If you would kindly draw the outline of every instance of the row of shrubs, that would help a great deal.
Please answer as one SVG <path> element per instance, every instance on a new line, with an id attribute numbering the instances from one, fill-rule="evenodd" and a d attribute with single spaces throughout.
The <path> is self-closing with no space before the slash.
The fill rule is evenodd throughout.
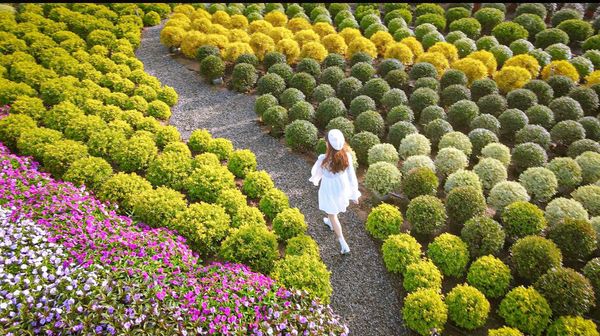
<path id="1" fill-rule="evenodd" d="M 230 140 L 214 137 L 206 130 L 194 130 L 186 146 L 175 126 L 163 126 L 156 118 L 167 119 L 170 115 L 170 107 L 177 102 L 177 93 L 143 71 L 143 64 L 133 56 L 133 48 L 123 51 L 117 48 L 113 31 L 97 29 L 81 33 L 70 28 L 81 15 L 92 20 L 93 15 L 78 12 L 94 12 L 95 6 L 55 6 L 45 14 L 42 6 L 28 4 L 15 16 L 2 14 L 2 20 L 14 23 L 5 27 L 16 27 L 25 23 L 39 27 L 29 20 L 65 25 L 57 32 L 36 32 L 22 35 L 29 43 L 26 48 L 0 56 L 7 72 L 3 74 L 0 101 L 10 106 L 10 114 L 0 121 L 0 141 L 23 155 L 30 155 L 41 162 L 44 169 L 57 177 L 78 185 L 85 185 L 101 199 L 117 203 L 120 211 L 153 227 L 166 227 L 178 231 L 199 254 L 205 257 L 217 255 L 224 260 L 247 264 L 253 269 L 273 276 L 286 286 L 307 290 L 314 296 L 328 303 L 331 292 L 329 273 L 320 259 L 316 243 L 306 235 L 304 216 L 295 208 L 290 208 L 287 196 L 275 187 L 268 173 L 256 170 L 256 157 L 248 150 L 235 150 Z M 53 44 L 64 35 L 85 42 L 72 50 Z M 279 242 L 286 245 L 286 257 L 280 261 Z M 142 25 L 138 22 L 134 31 L 139 36 Z M 237 186 L 236 178 L 244 179 Z M 42 42 L 47 49 L 36 46 Z M 258 207 L 250 206 L 255 201 Z"/>
<path id="2" fill-rule="evenodd" d="M 502 214 L 502 225 L 484 214 L 485 204 L 482 200 L 478 211 L 461 225 L 461 237 L 446 232 L 438 236 L 427 247 L 426 258 L 422 252 L 422 246 L 413 236 L 400 232 L 404 219 L 398 207 L 384 203 L 374 208 L 367 218 L 366 229 L 375 238 L 383 240 L 382 251 L 385 264 L 389 271 L 403 276 L 403 287 L 409 293 L 404 302 L 403 315 L 408 327 L 426 336 L 432 328 L 442 329 L 448 318 L 458 327 L 472 330 L 484 326 L 491 308 L 489 300 L 502 299 L 498 307 L 498 312 L 508 325 L 528 334 L 539 335 L 549 326 L 553 316 L 555 321 L 548 329 L 548 334 L 554 334 L 551 330 L 565 328 L 564 323 L 577 325 L 581 334 L 597 335 L 595 323 L 575 316 L 587 314 L 596 305 L 596 298 L 600 293 L 600 258 L 590 259 L 582 269 L 582 274 L 570 268 L 563 267 L 563 260 L 586 260 L 596 249 L 597 238 L 591 223 L 580 217 L 568 217 L 556 223 L 554 215 L 559 211 L 569 211 L 571 203 L 558 210 L 560 204 L 546 208 L 547 215 L 535 205 L 524 201 L 512 202 Z M 406 215 L 413 233 L 432 222 L 445 223 L 446 215 L 443 203 L 432 195 L 417 197 L 410 202 Z M 467 195 L 481 195 L 474 187 L 460 187 L 451 191 L 445 204 L 449 213 L 458 207 L 471 208 L 471 203 L 455 203 L 470 199 Z M 464 279 L 466 284 L 458 285 L 444 296 L 440 295 L 444 278 Z M 513 243 L 510 249 L 510 267 L 496 256 L 501 253 L 506 239 Z M 540 236 L 549 221 L 548 238 Z M 533 284 L 533 287 L 523 287 L 520 282 Z"/>

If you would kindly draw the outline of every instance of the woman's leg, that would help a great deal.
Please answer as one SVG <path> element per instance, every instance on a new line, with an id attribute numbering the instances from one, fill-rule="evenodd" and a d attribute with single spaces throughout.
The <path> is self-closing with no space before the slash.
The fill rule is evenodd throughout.
<path id="1" fill-rule="evenodd" d="M 328 217 L 337 238 L 343 238 L 343 234 L 341 226 L 338 218 L 337 215 L 328 214 Z"/>

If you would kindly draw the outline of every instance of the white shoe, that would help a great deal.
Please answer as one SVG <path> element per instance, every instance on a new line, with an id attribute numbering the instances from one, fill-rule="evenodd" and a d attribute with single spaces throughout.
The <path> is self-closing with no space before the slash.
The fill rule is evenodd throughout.
<path id="1" fill-rule="evenodd" d="M 341 254 L 346 254 L 350 253 L 350 249 L 348 245 L 345 240 L 341 240 L 343 241 L 340 241 L 341 249 Z"/>
<path id="2" fill-rule="evenodd" d="M 325 224 L 326 225 L 330 228 L 331 231 L 333 231 L 333 228 L 331 223 L 329 219 L 330 218 L 325 217 L 324 216 L 323 221 Z"/>

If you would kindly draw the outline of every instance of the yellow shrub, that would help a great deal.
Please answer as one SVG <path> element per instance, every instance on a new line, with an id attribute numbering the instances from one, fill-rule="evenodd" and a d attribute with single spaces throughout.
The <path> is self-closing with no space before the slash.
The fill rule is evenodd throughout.
<path id="1" fill-rule="evenodd" d="M 327 50 L 321 43 L 317 42 L 307 42 L 302 46 L 301 51 L 301 58 L 312 58 L 318 61 L 319 63 L 323 61 L 328 54 Z"/>
<path id="2" fill-rule="evenodd" d="M 204 41 L 204 45 L 211 45 L 217 47 L 222 51 L 226 46 L 229 42 L 228 38 L 226 36 L 217 34 L 207 34 Z"/>
<path id="3" fill-rule="evenodd" d="M 528 82 L 531 78 L 530 72 L 525 69 L 520 67 L 510 66 L 503 66 L 501 70 L 495 73 L 494 78 L 500 90 L 505 94 L 514 89 L 520 88 Z"/>
<path id="4" fill-rule="evenodd" d="M 362 37 L 360 30 L 353 28 L 345 28 L 338 34 L 343 37 L 347 45 L 348 45 L 353 41 L 358 38 Z"/>
<path id="5" fill-rule="evenodd" d="M 229 34 L 229 29 L 224 27 L 224 26 L 214 23 L 216 24 L 212 24 L 208 29 L 207 33 L 210 34 L 217 34 L 221 35 L 226 36 Z"/>
<path id="6" fill-rule="evenodd" d="M 191 26 L 190 25 L 191 30 L 196 30 L 204 33 L 208 33 L 210 28 L 212 24 L 210 20 L 205 18 L 200 18 L 192 21 Z"/>
<path id="7" fill-rule="evenodd" d="M 408 46 L 411 50 L 414 56 L 417 57 L 421 55 L 424 51 L 422 45 L 416 38 L 411 36 L 412 37 L 407 37 L 401 40 L 400 43 L 402 43 Z"/>
<path id="8" fill-rule="evenodd" d="M 325 22 L 318 22 L 313 25 L 313 30 L 322 38 L 330 34 L 335 34 L 336 32 L 335 28 L 331 25 Z"/>
<path id="9" fill-rule="evenodd" d="M 541 73 L 543 79 L 545 80 L 554 75 L 562 75 L 566 76 L 570 78 L 575 82 L 579 82 L 580 76 L 576 69 L 569 61 L 563 60 L 553 61 L 549 64 L 544 67 Z"/>
<path id="10" fill-rule="evenodd" d="M 348 48 L 346 43 L 343 37 L 338 34 L 333 33 L 325 36 L 322 40 L 323 45 L 327 49 L 329 53 L 335 53 L 343 55 L 347 55 L 346 54 Z"/>
<path id="11" fill-rule="evenodd" d="M 270 12 L 264 16 L 264 19 L 270 23 L 275 27 L 285 27 L 285 24 L 286 26 L 288 20 L 287 16 L 283 13 L 279 11 L 272 11 Z"/>
<path id="12" fill-rule="evenodd" d="M 188 31 L 183 37 L 180 47 L 182 52 L 186 57 L 191 58 L 195 58 L 197 49 L 204 44 L 205 36 L 207 36 L 203 33 L 198 31 Z"/>
<path id="13" fill-rule="evenodd" d="M 442 53 L 438 52 L 425 52 L 417 57 L 415 63 L 427 62 L 433 65 L 436 69 L 438 74 L 438 79 L 449 67 L 449 62 Z"/>
<path id="14" fill-rule="evenodd" d="M 449 63 L 453 63 L 454 61 L 458 60 L 459 57 L 457 48 L 452 44 L 445 42 L 438 42 L 428 49 L 429 52 L 439 52 L 443 54 L 448 61 Z"/>
<path id="15" fill-rule="evenodd" d="M 283 39 L 278 42 L 276 46 L 276 50 L 286 56 L 287 64 L 294 64 L 298 58 L 300 54 L 300 48 L 298 44 L 295 40 L 291 39 Z"/>
<path id="16" fill-rule="evenodd" d="M 260 32 L 256 32 L 251 35 L 249 43 L 258 59 L 261 61 L 263 60 L 265 54 L 275 50 L 275 45 L 273 41 L 269 36 L 265 34 Z"/>
<path id="17" fill-rule="evenodd" d="M 290 30 L 284 27 L 274 27 L 268 34 L 274 41 L 276 43 L 283 39 L 293 39 L 294 37 L 294 33 Z"/>
<path id="18" fill-rule="evenodd" d="M 189 23 L 191 23 L 191 21 L 189 18 L 189 16 L 183 13 L 176 13 L 172 15 L 171 15 L 169 19 L 169 21 L 174 20 L 179 20 L 186 21 Z"/>
<path id="19" fill-rule="evenodd" d="M 173 8 L 173 12 L 175 13 L 173 16 L 177 14 L 182 14 L 189 17 L 190 16 L 195 12 L 195 8 L 191 5 L 187 4 L 182 4 L 178 5 Z"/>
<path id="20" fill-rule="evenodd" d="M 246 30 L 248 26 L 248 19 L 243 15 L 238 14 L 231 16 L 230 24 L 230 28 L 235 29 L 239 29 Z"/>
<path id="21" fill-rule="evenodd" d="M 394 39 L 391 34 L 385 31 L 379 31 L 375 33 L 370 37 L 370 41 L 374 43 L 377 49 L 380 56 L 383 56 L 385 53 L 387 48 L 390 44 L 394 43 Z"/>
<path id="22" fill-rule="evenodd" d="M 451 67 L 458 70 L 462 71 L 467 77 L 469 87 L 474 80 L 486 78 L 488 75 L 488 71 L 485 65 L 479 60 L 474 58 L 470 58 L 466 58 L 460 59 L 452 63 Z"/>
<path id="23" fill-rule="evenodd" d="M 160 42 L 164 45 L 168 47 L 179 47 L 182 41 L 185 34 L 186 34 L 185 30 L 179 27 L 175 26 L 170 26 L 163 28 L 160 34 Z"/>
<path id="24" fill-rule="evenodd" d="M 250 39 L 250 37 L 244 30 L 238 29 L 230 29 L 228 35 L 227 35 L 230 42 L 239 42 L 248 43 Z"/>
<path id="25" fill-rule="evenodd" d="M 252 48 L 249 44 L 241 42 L 228 43 L 223 52 L 223 56 L 226 61 L 233 62 L 241 55 L 245 53 L 254 54 L 254 52 Z"/>
<path id="26" fill-rule="evenodd" d="M 303 18 L 293 18 L 288 21 L 287 26 L 288 30 L 289 29 L 294 33 L 295 33 L 302 30 L 312 29 L 310 22 L 309 22 Z"/>
<path id="27" fill-rule="evenodd" d="M 295 33 L 294 38 L 301 48 L 305 43 L 312 42 L 320 42 L 320 37 L 317 33 L 312 30 L 302 30 Z"/>
<path id="28" fill-rule="evenodd" d="M 591 86 L 600 83 L 600 70 L 596 70 L 585 77 L 587 86 Z"/>
<path id="29" fill-rule="evenodd" d="M 377 48 L 373 42 L 368 39 L 364 37 L 360 37 L 355 39 L 348 45 L 348 49 L 347 53 L 350 58 L 353 55 L 358 52 L 364 52 L 370 55 L 371 57 L 376 58 L 377 56 Z"/>
<path id="30" fill-rule="evenodd" d="M 536 78 L 538 75 L 540 70 L 540 66 L 537 60 L 533 56 L 526 54 L 521 54 L 512 57 L 507 60 L 504 64 L 504 66 L 518 66 L 524 68 L 530 72 L 532 78 Z"/>
<path id="31" fill-rule="evenodd" d="M 385 58 L 393 58 L 397 59 L 405 65 L 409 65 L 413 64 L 414 56 L 410 48 L 405 44 L 398 42 L 392 44 L 386 49 Z"/>
<path id="32" fill-rule="evenodd" d="M 229 27 L 230 21 L 231 20 L 230 16 L 226 12 L 222 11 L 219 10 L 214 13 L 211 18 L 211 22 L 217 24 L 219 24 L 225 27 Z"/>
<path id="33" fill-rule="evenodd" d="M 190 20 L 193 21 L 197 19 L 204 18 L 210 20 L 211 20 L 212 17 L 210 13 L 203 9 L 197 9 L 195 12 L 190 15 Z"/>
<path id="34" fill-rule="evenodd" d="M 476 59 L 480 61 L 486 66 L 487 70 L 488 76 L 492 76 L 495 74 L 497 67 L 497 62 L 494 56 L 491 52 L 484 50 L 479 50 L 481 51 L 476 51 L 468 55 L 467 57 L 470 58 Z"/>
<path id="35" fill-rule="evenodd" d="M 258 32 L 260 32 L 264 34 L 268 34 L 271 29 L 273 28 L 272 24 L 267 21 L 263 20 L 255 20 L 250 23 L 248 27 L 248 33 L 251 34 Z"/>
<path id="36" fill-rule="evenodd" d="M 173 19 L 171 19 L 165 24 L 165 28 L 168 27 L 177 27 L 182 29 L 185 31 L 189 31 L 192 26 L 189 20 Z"/>

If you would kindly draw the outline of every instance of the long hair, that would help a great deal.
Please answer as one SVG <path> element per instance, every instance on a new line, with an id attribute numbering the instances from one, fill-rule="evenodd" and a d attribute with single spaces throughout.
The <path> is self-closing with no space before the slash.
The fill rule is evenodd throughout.
<path id="1" fill-rule="evenodd" d="M 326 139 L 327 146 L 326 155 L 322 163 L 322 167 L 326 168 L 334 174 L 345 170 L 349 165 L 348 157 L 347 152 L 347 143 L 345 143 L 341 150 L 335 150 L 330 144 L 328 139 Z"/>

